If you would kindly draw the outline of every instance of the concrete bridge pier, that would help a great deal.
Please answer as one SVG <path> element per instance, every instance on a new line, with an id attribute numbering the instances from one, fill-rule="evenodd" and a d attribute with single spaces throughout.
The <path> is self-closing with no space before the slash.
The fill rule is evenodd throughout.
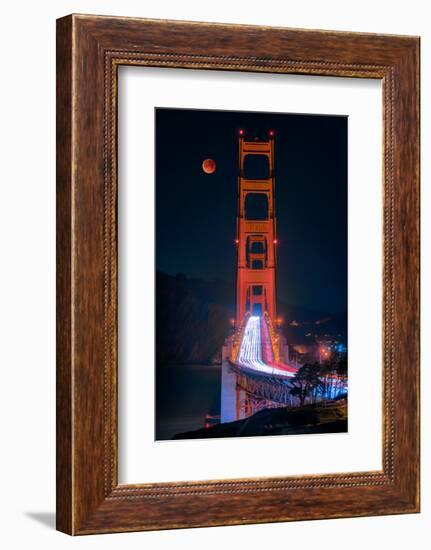
<path id="1" fill-rule="evenodd" d="M 230 422 L 237 420 L 237 409 L 236 402 L 237 396 L 236 383 L 236 375 L 230 367 L 228 360 L 223 356 L 222 367 L 221 396 L 220 421 L 221 423 Z"/>

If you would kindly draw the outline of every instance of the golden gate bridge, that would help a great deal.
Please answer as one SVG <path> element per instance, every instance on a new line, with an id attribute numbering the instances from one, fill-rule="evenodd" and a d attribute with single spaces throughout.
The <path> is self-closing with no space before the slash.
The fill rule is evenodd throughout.
<path id="1" fill-rule="evenodd" d="M 281 319 L 277 318 L 276 295 L 276 278 L 277 240 L 275 208 L 274 131 L 270 130 L 267 139 L 247 139 L 244 130 L 239 130 L 238 141 L 238 155 L 239 163 L 237 189 L 237 199 L 238 205 L 235 243 L 237 248 L 236 303 L 235 331 L 227 340 L 223 348 L 222 385 L 220 422 L 227 422 L 247 417 L 264 408 L 295 405 L 297 400 L 291 393 L 292 381 L 300 366 L 289 360 L 288 347 L 280 329 Z M 258 198 L 264 206 L 264 215 L 254 218 L 249 213 L 248 203 L 250 198 Z M 249 172 L 248 166 L 260 166 L 258 178 Z M 320 398 L 330 398 L 335 396 L 327 395 Z"/>

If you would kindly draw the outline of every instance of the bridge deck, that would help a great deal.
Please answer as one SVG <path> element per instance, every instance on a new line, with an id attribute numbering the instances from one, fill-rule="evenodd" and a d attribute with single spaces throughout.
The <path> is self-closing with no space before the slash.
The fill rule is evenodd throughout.
<path id="1" fill-rule="evenodd" d="M 250 316 L 247 321 L 236 360 L 236 365 L 263 374 L 281 376 L 288 378 L 293 376 L 296 370 L 293 366 L 282 362 L 275 361 L 267 323 L 258 316 Z"/>

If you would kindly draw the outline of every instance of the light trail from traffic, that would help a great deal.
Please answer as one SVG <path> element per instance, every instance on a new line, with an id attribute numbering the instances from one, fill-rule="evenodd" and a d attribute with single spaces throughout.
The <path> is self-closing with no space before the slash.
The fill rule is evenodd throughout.
<path id="1" fill-rule="evenodd" d="M 292 377 L 294 373 L 275 367 L 264 362 L 262 358 L 261 329 L 261 318 L 257 316 L 250 316 L 245 327 L 241 343 L 236 362 L 240 366 L 266 374 L 288 377 Z"/>

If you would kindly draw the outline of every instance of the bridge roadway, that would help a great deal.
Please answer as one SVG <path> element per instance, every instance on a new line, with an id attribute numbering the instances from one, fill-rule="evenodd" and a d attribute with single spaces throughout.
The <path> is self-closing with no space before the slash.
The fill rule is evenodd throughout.
<path id="1" fill-rule="evenodd" d="M 235 363 L 238 367 L 242 367 L 261 374 L 268 375 L 274 375 L 289 378 L 295 375 L 296 369 L 293 367 L 284 363 L 275 361 L 273 354 L 267 326 L 265 321 L 258 316 L 250 316 L 247 321 L 238 353 Z"/>

